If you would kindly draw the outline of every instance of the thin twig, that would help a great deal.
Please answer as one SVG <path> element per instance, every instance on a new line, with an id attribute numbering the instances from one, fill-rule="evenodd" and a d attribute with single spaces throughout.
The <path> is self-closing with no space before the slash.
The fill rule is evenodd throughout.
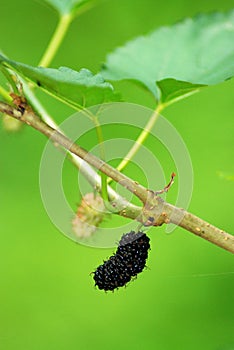
<path id="1" fill-rule="evenodd" d="M 117 167 L 116 169 L 120 172 L 122 171 L 133 158 L 139 150 L 140 148 L 147 138 L 152 130 L 160 115 L 160 112 L 163 110 L 164 106 L 163 104 L 159 104 L 155 110 L 154 111 L 149 120 L 140 134 L 132 147 Z M 108 181 L 109 184 L 112 180 L 110 177 Z"/>
<path id="2" fill-rule="evenodd" d="M 173 223 L 222 248 L 234 254 L 234 237 L 226 232 L 210 224 L 190 213 L 180 208 L 178 208 L 166 202 L 152 191 L 145 188 L 126 176 L 120 173 L 109 165 L 79 146 L 57 131 L 45 123 L 29 109 L 24 111 L 18 109 L 6 103 L 0 102 L 0 111 L 9 115 L 23 122 L 44 134 L 46 136 L 66 149 L 75 154 L 119 183 L 140 198 L 144 205 L 142 212 L 141 212 L 139 207 L 136 207 L 136 212 L 133 208 L 130 213 L 126 213 L 124 209 L 117 214 L 134 219 L 136 219 L 146 225 L 148 221 L 150 226 L 158 226 L 165 224 Z"/>
<path id="3" fill-rule="evenodd" d="M 49 66 L 59 48 L 72 21 L 72 15 L 69 13 L 60 17 L 58 24 L 54 33 L 43 56 L 41 60 L 38 65 L 42 67 L 46 67 Z"/>

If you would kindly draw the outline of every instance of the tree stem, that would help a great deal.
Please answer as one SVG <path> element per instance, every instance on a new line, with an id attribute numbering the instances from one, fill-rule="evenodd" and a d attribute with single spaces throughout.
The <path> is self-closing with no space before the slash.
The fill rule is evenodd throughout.
<path id="1" fill-rule="evenodd" d="M 165 207 L 165 211 L 168 217 L 167 223 L 173 223 L 198 236 L 234 254 L 234 236 L 214 226 L 198 217 L 193 214 L 186 211 L 184 209 L 178 208 L 166 202 Z"/>
<path id="2" fill-rule="evenodd" d="M 116 170 L 106 163 L 71 141 L 58 131 L 49 126 L 44 122 L 30 109 L 23 112 L 4 102 L 0 102 L 0 111 L 9 115 L 25 123 L 42 133 L 56 143 L 83 159 L 88 163 L 108 176 L 119 183 L 141 199 L 144 204 L 143 210 L 138 207 L 133 207 L 127 213 L 124 208 L 117 214 L 137 220 L 147 225 L 147 220 L 150 219 L 150 226 L 160 226 L 163 224 L 173 223 L 218 246 L 234 254 L 234 236 L 208 223 L 183 209 L 174 206 L 166 202 L 152 191 L 145 188 L 126 176 Z"/>

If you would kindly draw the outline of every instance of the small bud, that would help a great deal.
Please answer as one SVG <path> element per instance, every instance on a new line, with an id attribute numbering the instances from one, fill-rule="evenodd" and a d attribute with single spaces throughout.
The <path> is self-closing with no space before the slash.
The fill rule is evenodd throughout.
<path id="1" fill-rule="evenodd" d="M 78 208 L 76 215 L 72 222 L 73 231 L 77 237 L 82 238 L 87 238 L 91 236 L 97 229 L 97 228 L 104 219 L 106 217 L 109 215 L 105 208 L 104 203 L 102 199 L 99 195 L 95 195 L 94 193 L 88 193 L 82 198 L 81 203 Z"/>
<path id="2" fill-rule="evenodd" d="M 3 129 L 8 132 L 13 132 L 11 133 L 17 132 L 22 129 L 23 123 L 18 120 L 11 117 L 6 114 L 2 114 L 2 117 L 1 115 Z"/>

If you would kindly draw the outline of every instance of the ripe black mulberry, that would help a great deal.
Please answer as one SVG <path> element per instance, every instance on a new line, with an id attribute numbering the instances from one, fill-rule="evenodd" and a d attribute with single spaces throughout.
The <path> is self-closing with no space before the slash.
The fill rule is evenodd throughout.
<path id="1" fill-rule="evenodd" d="M 137 276 L 138 273 L 142 272 L 146 265 L 146 261 L 148 256 L 148 251 L 150 247 L 149 241 L 150 241 L 149 237 L 144 233 L 140 231 L 136 233 L 132 231 L 128 233 L 123 235 L 119 243 L 116 253 L 96 269 L 94 276 L 95 286 L 98 286 L 99 289 L 107 291 L 110 290 L 110 291 L 123 286 L 130 281 L 132 277 Z"/>

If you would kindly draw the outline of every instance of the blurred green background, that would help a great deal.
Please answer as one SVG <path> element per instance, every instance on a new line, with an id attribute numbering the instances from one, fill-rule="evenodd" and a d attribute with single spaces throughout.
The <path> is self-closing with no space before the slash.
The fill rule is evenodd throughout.
<path id="1" fill-rule="evenodd" d="M 150 230 L 151 250 L 147 270 L 125 288 L 112 293 L 104 293 L 94 288 L 91 273 L 114 249 L 96 249 L 76 244 L 62 235 L 51 223 L 45 211 L 41 200 L 38 179 L 40 159 L 47 139 L 30 128 L 25 128 L 18 134 L 8 134 L 0 127 L 0 186 L 1 226 L 0 261 L 0 348 L 6 350 L 114 349 L 207 350 L 234 350 L 234 262 L 231 254 L 178 228 L 171 234 L 165 234 L 164 227 Z M 234 183 L 217 176 L 218 171 L 234 174 L 233 145 L 234 80 L 207 89 L 169 108 L 163 114 L 172 122 L 186 142 L 193 163 L 194 173 L 194 187 L 190 211 L 229 232 L 234 232 L 233 199 Z M 201 1 L 189 2 L 185 0 L 160 2 L 153 0 L 107 0 L 75 20 L 52 65 L 56 67 L 63 65 L 76 69 L 85 67 L 97 72 L 109 51 L 135 36 L 146 33 L 158 26 L 171 24 L 184 17 L 205 11 L 226 10 L 232 7 L 234 1 Z M 55 12 L 38 1 L 26 0 L 0 0 L 0 48 L 11 58 L 33 65 L 37 64 L 55 27 L 57 19 Z M 68 198 L 74 208 L 79 199 L 76 183 L 76 171 L 71 164 L 65 164 L 64 180 Z M 126 83 L 117 85 L 124 93 L 125 99 L 152 107 L 154 101 L 135 86 Z M 61 122 L 72 111 L 46 96 L 41 95 L 42 100 L 50 112 Z M 125 173 L 135 178 L 135 167 L 129 167 Z M 153 141 L 149 138 L 145 145 L 155 152 Z M 87 139 L 87 149 L 94 143 L 90 135 L 90 145 Z M 173 170 L 165 165 L 165 173 Z"/>

